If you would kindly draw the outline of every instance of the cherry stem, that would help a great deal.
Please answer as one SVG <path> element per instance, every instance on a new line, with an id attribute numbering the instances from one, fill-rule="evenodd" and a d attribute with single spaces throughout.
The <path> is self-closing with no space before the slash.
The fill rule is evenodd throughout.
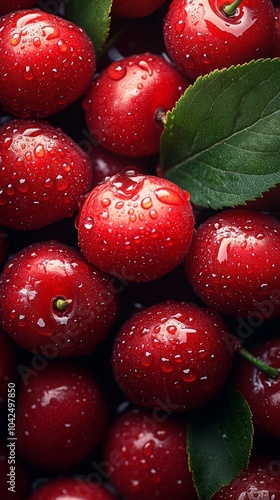
<path id="1" fill-rule="evenodd" d="M 60 312 L 64 312 L 69 306 L 72 302 L 72 299 L 65 299 L 61 297 L 57 297 L 59 298 L 54 299 L 53 304 L 54 308 L 58 311 Z"/>
<path id="2" fill-rule="evenodd" d="M 233 3 L 224 5 L 222 9 L 223 13 L 227 15 L 225 16 L 233 16 L 236 12 L 237 9 L 242 1 L 243 0 L 235 0 Z"/>
<path id="3" fill-rule="evenodd" d="M 261 359 L 257 358 L 254 356 L 248 351 L 245 348 L 241 347 L 238 352 L 241 356 L 265 373 L 270 377 L 275 379 L 279 377 L 280 373 L 278 369 L 274 367 L 269 365 L 261 360 Z"/>
<path id="4" fill-rule="evenodd" d="M 163 125 L 167 124 L 166 123 L 167 116 L 165 110 L 163 108 L 159 108 L 156 112 L 156 121 L 162 122 Z"/>

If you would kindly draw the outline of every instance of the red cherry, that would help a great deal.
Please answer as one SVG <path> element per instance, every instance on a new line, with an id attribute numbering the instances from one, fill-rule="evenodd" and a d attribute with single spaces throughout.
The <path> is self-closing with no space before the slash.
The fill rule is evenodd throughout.
<path id="1" fill-rule="evenodd" d="M 115 175 L 93 189 L 82 206 L 78 224 L 79 243 L 81 250 L 88 260 L 106 273 L 118 276 L 128 281 L 148 281 L 164 275 L 181 263 L 189 248 L 194 228 L 194 219 L 189 194 L 170 181 L 154 176 L 137 175 L 133 171 Z"/>
<path id="2" fill-rule="evenodd" d="M 150 169 L 149 160 L 148 158 L 132 158 L 125 156 L 116 154 L 100 146 L 92 147 L 89 154 L 92 165 L 92 179 L 91 186 L 92 188 L 106 179 L 106 177 L 110 177 L 128 170 L 132 170 L 138 173 L 148 174 Z"/>
<path id="3" fill-rule="evenodd" d="M 22 383 L 18 388 L 18 396 L 16 416 L 17 442 L 18 452 L 29 462 L 33 465 L 44 469 L 57 471 L 69 468 L 85 459 L 97 446 L 102 440 L 106 429 L 108 417 L 108 410 L 104 395 L 96 381 L 87 369 L 73 362 L 56 360 L 49 363 L 44 369 L 39 372 L 27 367 Z"/>
<path id="4" fill-rule="evenodd" d="M 261 341 L 254 348 L 250 349 L 250 353 L 261 360 L 265 363 L 279 370 L 279 377 L 274 379 L 245 359 L 240 359 L 236 367 L 234 378 L 234 387 L 240 391 L 249 404 L 252 413 L 255 432 L 262 435 L 276 439 L 280 439 L 280 422 L 279 418 L 280 410 L 280 339 L 276 336 L 275 338 L 267 339 Z"/>
<path id="5" fill-rule="evenodd" d="M 143 17 L 149 15 L 154 12 L 165 3 L 166 0 L 142 0 L 140 3 L 139 0 L 114 0 L 112 7 L 112 14 L 118 16 L 129 18 L 134 18 Z"/>
<path id="6" fill-rule="evenodd" d="M 0 328 L 0 407 L 3 408 L 6 406 L 8 397 L 8 384 L 14 383 L 16 378 L 18 357 L 15 345 L 10 339 L 4 331 Z"/>
<path id="7" fill-rule="evenodd" d="M 253 455 L 250 462 L 249 467 L 245 470 L 227 486 L 221 489 L 213 498 L 213 500 L 223 500 L 244 499 L 253 500 L 257 499 L 262 500 L 279 500 L 280 485 L 279 462 L 272 457 L 263 458 L 263 456 Z M 275 462 L 277 467 L 276 472 L 274 469 Z"/>
<path id="8" fill-rule="evenodd" d="M 280 245 L 280 222 L 271 215 L 240 209 L 231 209 L 214 215 L 201 224 L 194 235 L 191 247 L 185 263 L 185 269 L 189 280 L 194 290 L 203 302 L 216 309 L 221 313 L 246 317 L 249 321 L 257 319 L 257 323 L 261 323 L 268 318 L 280 317 L 279 285 L 280 263 L 279 257 Z"/>
<path id="9" fill-rule="evenodd" d="M 218 68 L 222 68 L 247 62 L 251 60 L 268 56 L 274 33 L 274 8 L 271 0 L 242 0 L 240 4 L 231 15 L 227 15 L 223 9 L 230 4 L 229 0 L 172 0 L 164 24 L 164 37 L 167 53 L 176 64 L 190 79 L 195 80 L 198 76 L 206 74 Z"/>
<path id="10" fill-rule="evenodd" d="M 22 10 L 3 16 L 0 21 L 1 36 L 0 41 L 0 72 L 3 76 L 0 91 L 0 101 L 7 112 L 23 118 L 34 117 L 38 118 L 45 117 L 59 111 L 83 95 L 90 83 L 95 70 L 96 60 L 94 49 L 92 43 L 86 34 L 81 28 L 58 16 L 36 9 Z"/>
<path id="11" fill-rule="evenodd" d="M 116 336 L 112 357 L 112 365 L 116 380 L 127 396 L 135 404 L 155 408 L 162 408 L 177 412 L 188 411 L 198 408 L 214 399 L 224 385 L 232 364 L 233 354 L 228 347 L 226 338 L 227 330 L 222 320 L 216 313 L 185 302 L 166 301 L 146 309 L 135 314 L 125 322 Z"/>
<path id="12" fill-rule="evenodd" d="M 147 410 L 134 408 L 121 415 L 112 425 L 105 440 L 104 451 L 104 464 L 108 469 L 108 479 L 123 497 L 132 500 L 150 500 L 159 499 L 194 500 L 198 499 L 188 467 L 188 458 L 186 452 L 187 428 L 186 424 L 173 416 L 158 413 Z"/>
<path id="13" fill-rule="evenodd" d="M 103 486 L 89 482 L 85 479 L 61 478 L 50 481 L 38 487 L 28 498 L 28 500 L 113 500 L 117 498 L 112 494 Z"/>
<path id="14" fill-rule="evenodd" d="M 2 16 L 5 14 L 15 11 L 15 10 L 32 8 L 33 7 L 37 4 L 37 0 L 1 0 L 0 7 L 0 16 Z"/>
<path id="15" fill-rule="evenodd" d="M 47 357 L 66 356 L 76 356 L 91 353 L 100 341 L 104 339 L 116 316 L 119 286 L 114 279 L 105 275 L 88 263 L 78 251 L 66 245 L 50 241 L 31 245 L 13 256 L 9 261 L 2 272 L 0 281 L 1 293 L 0 313 L 2 325 L 12 338 L 25 349 L 38 351 Z"/>
<path id="16" fill-rule="evenodd" d="M 161 56 L 149 53 L 127 56 L 121 60 L 112 63 L 95 78 L 84 102 L 86 123 L 91 134 L 101 145 L 116 153 L 131 156 L 148 156 L 158 152 L 160 139 L 163 129 L 161 118 L 167 111 L 172 109 L 176 102 L 188 86 L 188 81 L 174 66 Z"/>
<path id="17" fill-rule="evenodd" d="M 89 190 L 91 179 L 91 164 L 88 157 L 77 144 L 59 129 L 51 126 L 44 121 L 32 120 L 21 120 L 17 119 L 8 122 L 0 127 L 0 156 L 3 163 L 0 174 L 0 224 L 10 228 L 24 230 L 28 229 L 39 228 L 72 215 L 78 208 L 78 198 Z"/>

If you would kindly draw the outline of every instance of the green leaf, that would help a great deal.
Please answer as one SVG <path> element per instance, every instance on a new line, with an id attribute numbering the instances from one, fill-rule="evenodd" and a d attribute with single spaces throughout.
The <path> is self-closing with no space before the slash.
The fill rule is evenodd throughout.
<path id="1" fill-rule="evenodd" d="M 236 391 L 229 391 L 227 398 L 223 402 L 216 415 L 210 418 L 209 415 L 199 421 L 193 421 L 189 423 L 188 430 L 188 441 L 187 450 L 189 458 L 189 465 L 200 500 L 209 500 L 224 486 L 230 483 L 233 479 L 239 475 L 241 471 L 247 467 L 252 447 L 253 435 L 252 415 L 249 406 L 241 394 Z"/>
<path id="2" fill-rule="evenodd" d="M 66 5 L 66 18 L 84 29 L 92 40 L 98 58 L 100 58 L 102 54 L 102 50 L 109 34 L 110 22 L 110 15 L 112 4 L 112 0 L 70 0 Z"/>
<path id="3" fill-rule="evenodd" d="M 160 162 L 165 176 L 186 190 L 190 192 L 192 202 L 198 206 L 219 209 L 236 205 L 255 198 L 280 182 L 280 58 L 259 60 L 221 70 L 216 70 L 206 76 L 198 78 L 193 85 L 189 86 L 172 111 L 168 113 L 164 131 L 161 140 Z"/>

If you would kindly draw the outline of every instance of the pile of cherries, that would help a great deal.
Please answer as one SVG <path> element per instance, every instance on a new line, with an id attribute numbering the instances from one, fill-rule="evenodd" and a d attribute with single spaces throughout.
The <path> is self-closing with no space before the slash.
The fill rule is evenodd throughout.
<path id="1" fill-rule="evenodd" d="M 213 70 L 241 64 L 254 59 L 280 56 L 278 5 L 270 0 L 141 0 L 113 0 L 108 47 L 100 57 L 86 31 L 67 18 L 67 1 L 2 0 L 0 7 L 0 160 L 0 424 L 0 490 L 2 499 L 31 500 L 142 500 L 199 499 L 189 467 L 186 445 L 189 419 L 218 409 L 222 394 L 232 388 L 241 392 L 251 408 L 255 435 L 250 465 L 234 481 L 217 492 L 213 499 L 280 499 L 280 329 L 280 208 L 278 188 L 242 207 L 214 211 L 193 206 L 190 194 L 161 175 L 159 150 L 166 114 L 195 80 Z M 15 384 L 16 488 L 9 490 L 10 452 L 7 443 L 7 420 L 8 388 Z M 255 357 L 274 369 L 274 376 L 238 355 L 246 346 Z"/>

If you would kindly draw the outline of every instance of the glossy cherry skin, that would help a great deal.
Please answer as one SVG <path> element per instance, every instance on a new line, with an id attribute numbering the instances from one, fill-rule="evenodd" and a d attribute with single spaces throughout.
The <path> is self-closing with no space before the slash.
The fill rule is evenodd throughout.
<path id="1" fill-rule="evenodd" d="M 10 259 L 0 276 L 1 299 L 0 310 L 1 323 L 5 331 L 23 348 L 31 351 L 35 350 L 50 358 L 82 355 L 91 353 L 106 335 L 116 317 L 118 306 L 118 286 L 115 279 L 110 278 L 88 263 L 76 249 L 53 241 L 33 244 L 17 253 Z M 61 298 L 63 303 L 58 305 Z"/>
<path id="2" fill-rule="evenodd" d="M 92 147 L 91 146 L 89 154 L 92 166 L 91 179 L 92 177 L 91 188 L 104 181 L 108 177 L 121 173 L 128 170 L 132 170 L 138 173 L 147 174 L 151 168 L 149 158 L 143 157 L 132 158 L 122 155 L 116 154 L 100 146 Z"/>
<path id="3" fill-rule="evenodd" d="M 0 19 L 1 38 L 0 43 L 0 53 L 1 59 L 0 72 L 3 76 L 0 89 L 0 100 L 5 110 L 18 117 L 24 118 L 33 117 L 40 118 L 48 116 L 59 111 L 83 95 L 90 84 L 96 67 L 96 58 L 93 44 L 87 35 L 82 29 L 59 16 L 53 15 L 38 9 L 27 9 L 8 14 Z"/>
<path id="4" fill-rule="evenodd" d="M 17 353 L 16 346 L 11 340 L 1 327 L 0 332 L 0 408 L 4 408 L 6 406 L 8 397 L 8 383 L 14 383 L 16 379 L 18 359 L 18 355 Z"/>
<path id="5" fill-rule="evenodd" d="M 91 177 L 91 163 L 87 154 L 71 139 L 60 129 L 51 126 L 46 122 L 38 120 L 28 120 L 16 119 L 8 122 L 0 127 L 0 157 L 2 161 L 0 176 L 0 224 L 9 228 L 25 230 L 39 228 L 63 219 L 78 210 L 78 201 L 80 196 L 84 194 L 90 189 Z"/>
<path id="6" fill-rule="evenodd" d="M 86 479 L 64 478 L 58 478 L 45 483 L 40 486 L 29 496 L 27 500 L 113 500 L 117 498 L 112 494 L 103 486 L 92 483 Z"/>
<path id="7" fill-rule="evenodd" d="M 139 0 L 114 0 L 112 7 L 112 15 L 114 15 L 129 18 L 134 18 L 143 17 L 149 15 L 155 11 L 164 4 L 166 0 L 142 0 L 140 3 Z"/>
<path id="8" fill-rule="evenodd" d="M 174 412 L 189 411 L 199 408 L 214 399 L 224 385 L 232 366 L 233 352 L 229 348 L 227 342 L 227 329 L 221 318 L 215 313 L 189 303 L 172 301 L 166 301 L 138 312 L 126 321 L 120 329 L 116 337 L 112 355 L 112 366 L 116 380 L 125 393 L 128 399 L 135 404 L 153 408 L 166 408 Z"/>
<path id="9" fill-rule="evenodd" d="M 108 468 L 108 479 L 123 497 L 130 500 L 152 500 L 156 498 L 162 500 L 173 498 L 177 500 L 198 500 L 194 487 L 191 474 L 188 467 L 188 458 L 186 453 L 187 423 L 171 415 L 157 413 L 146 409 L 133 408 L 121 415 L 111 426 L 105 439 L 104 452 L 104 463 Z"/>
<path id="10" fill-rule="evenodd" d="M 33 7 L 37 4 L 37 0 L 1 0 L 0 7 L 0 16 L 2 16 L 5 14 L 12 12 L 16 10 L 24 9 L 28 9 Z"/>
<path id="11" fill-rule="evenodd" d="M 176 64 L 192 81 L 199 76 L 209 73 L 214 70 L 244 63 L 254 59 L 268 56 L 274 33 L 274 8 L 271 0 L 242 0 L 234 15 L 228 16 L 224 14 L 223 7 L 232 2 L 225 0 L 172 0 L 164 24 L 164 37 L 166 49 L 170 57 Z"/>
<path id="12" fill-rule="evenodd" d="M 279 375 L 277 379 L 271 378 L 247 360 L 240 359 L 236 367 L 234 375 L 234 388 L 240 391 L 250 406 L 252 413 L 255 432 L 263 436 L 276 439 L 280 439 L 280 423 L 279 419 L 280 409 L 280 341 L 278 337 L 273 338 L 260 341 L 260 343 L 250 350 L 252 354 L 267 364 L 279 369 Z"/>
<path id="13" fill-rule="evenodd" d="M 209 218 L 199 226 L 194 235 L 191 248 L 185 262 L 185 269 L 188 278 L 196 294 L 207 304 L 224 314 L 237 315 L 246 318 L 256 324 L 262 323 L 265 319 L 279 317 L 280 313 L 280 299 L 279 286 L 280 264 L 279 258 L 280 244 L 280 223 L 274 216 L 253 211 L 235 208 L 218 213 Z"/>
<path id="14" fill-rule="evenodd" d="M 21 384 L 18 388 L 18 396 L 16 418 L 17 440 L 17 451 L 31 464 L 45 471 L 61 471 L 77 464 L 87 457 L 103 439 L 108 420 L 108 406 L 104 395 L 95 379 L 87 369 L 75 362 L 66 360 L 53 360 L 40 371 L 27 367 Z"/>
<path id="15" fill-rule="evenodd" d="M 161 119 L 161 115 L 172 109 L 176 102 L 188 86 L 188 81 L 177 68 L 161 56 L 149 53 L 133 55 L 113 62 L 96 77 L 84 101 L 85 117 L 88 129 L 97 142 L 106 148 L 116 153 L 131 156 L 147 156 L 158 153 L 160 137 L 163 131 L 163 125 Z"/>
<path id="16" fill-rule="evenodd" d="M 253 454 L 250 461 L 249 467 L 245 470 L 227 486 L 221 489 L 213 498 L 213 500 L 231 500 L 235 499 L 242 500 L 253 500 L 257 499 L 262 500 L 279 500 L 280 484 L 279 465 L 279 461 L 272 457 L 271 458 Z M 274 465 L 276 465 L 277 470 L 274 472 Z"/>
<path id="17" fill-rule="evenodd" d="M 120 277 L 130 282 L 148 281 L 164 275 L 182 262 L 190 246 L 194 228 L 194 218 L 189 194 L 170 181 L 153 176 L 135 174 L 135 172 L 128 172 L 121 174 L 117 174 L 94 188 L 86 199 L 82 207 L 78 221 L 78 235 L 80 248 L 85 257 L 97 267 L 106 273 Z"/>

